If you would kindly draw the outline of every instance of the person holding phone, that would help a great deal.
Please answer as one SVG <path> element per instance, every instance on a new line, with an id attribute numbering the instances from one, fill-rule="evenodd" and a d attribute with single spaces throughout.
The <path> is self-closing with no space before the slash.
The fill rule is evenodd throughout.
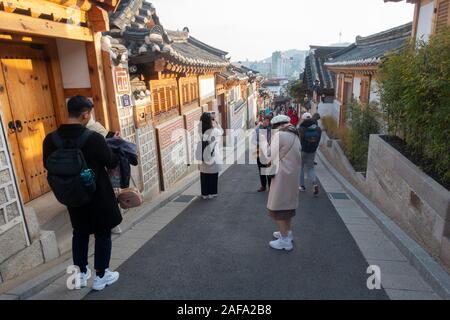
<path id="1" fill-rule="evenodd" d="M 198 160 L 202 159 L 199 166 L 201 185 L 201 193 L 203 199 L 212 199 L 218 196 L 218 177 L 221 169 L 222 159 L 219 141 L 223 133 L 222 129 L 215 119 L 215 114 L 206 112 L 202 116 L 200 120 L 201 122 L 200 132 L 201 142 L 201 148 L 198 149 L 202 153 Z"/>

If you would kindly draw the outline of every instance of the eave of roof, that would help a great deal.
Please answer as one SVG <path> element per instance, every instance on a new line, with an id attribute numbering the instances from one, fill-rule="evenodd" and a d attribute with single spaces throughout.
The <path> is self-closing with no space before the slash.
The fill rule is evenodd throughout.
<path id="1" fill-rule="evenodd" d="M 379 64 L 388 52 L 397 52 L 406 46 L 411 35 L 412 23 L 409 23 L 395 28 L 389 29 L 379 33 L 365 37 L 357 37 L 355 43 L 335 54 L 335 58 L 323 64 L 327 67 L 338 67 L 361 66 L 375 66 Z"/>
<path id="2" fill-rule="evenodd" d="M 123 0 L 117 11 L 111 15 L 111 32 L 107 34 L 120 40 L 120 43 L 127 47 L 130 62 L 144 64 L 163 58 L 174 64 L 185 66 L 221 70 L 230 64 L 221 54 L 225 52 L 207 45 L 196 39 L 192 39 L 187 31 L 166 31 L 160 23 L 154 7 L 148 0 Z"/>

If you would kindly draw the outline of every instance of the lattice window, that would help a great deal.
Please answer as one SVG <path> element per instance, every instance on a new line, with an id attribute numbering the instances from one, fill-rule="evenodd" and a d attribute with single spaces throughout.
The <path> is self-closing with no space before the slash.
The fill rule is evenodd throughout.
<path id="1" fill-rule="evenodd" d="M 176 91 L 177 87 L 176 86 L 172 86 L 171 90 L 169 91 L 171 91 L 172 103 L 172 108 L 170 109 L 174 109 L 178 107 L 177 90 Z"/>
<path id="2" fill-rule="evenodd" d="M 165 94 L 165 92 L 164 88 L 160 88 L 159 91 L 160 104 L 161 108 L 161 112 L 165 112 L 167 109 L 167 102 Z"/>
<path id="3" fill-rule="evenodd" d="M 171 87 L 166 87 L 166 94 L 167 104 L 167 108 L 165 109 L 169 110 L 172 109 L 172 108 L 174 104 L 173 100 L 172 102 Z"/>
<path id="4" fill-rule="evenodd" d="M 156 89 L 154 89 L 153 92 L 153 100 L 154 110 L 155 114 L 159 114 L 161 112 L 161 108 L 159 98 L 158 90 Z"/>

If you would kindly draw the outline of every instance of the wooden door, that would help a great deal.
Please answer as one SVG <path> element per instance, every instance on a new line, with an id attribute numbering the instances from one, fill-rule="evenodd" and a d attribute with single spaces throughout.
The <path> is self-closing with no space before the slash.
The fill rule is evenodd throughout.
<path id="1" fill-rule="evenodd" d="M 46 178 L 47 174 L 43 164 L 42 142 L 47 134 L 55 130 L 57 126 L 49 80 L 47 59 L 42 48 L 23 45 L 2 45 L 0 51 L 1 75 L 0 80 L 6 90 L 2 96 L 5 128 L 9 130 L 8 134 L 20 187 L 24 202 L 28 202 L 50 191 Z"/>

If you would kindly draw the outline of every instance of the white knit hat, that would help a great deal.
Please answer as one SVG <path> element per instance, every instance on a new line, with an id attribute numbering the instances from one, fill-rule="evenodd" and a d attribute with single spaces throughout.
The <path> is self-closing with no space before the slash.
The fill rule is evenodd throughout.
<path id="1" fill-rule="evenodd" d="M 282 123 L 290 123 L 291 120 L 289 116 L 283 115 L 277 115 L 279 116 L 275 116 L 271 121 L 271 124 L 274 125 Z"/>

